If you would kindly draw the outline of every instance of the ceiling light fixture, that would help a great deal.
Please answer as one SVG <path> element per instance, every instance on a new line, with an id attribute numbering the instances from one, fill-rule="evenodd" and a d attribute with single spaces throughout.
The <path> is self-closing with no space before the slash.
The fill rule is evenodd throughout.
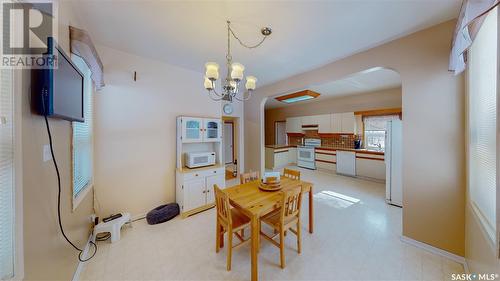
<path id="1" fill-rule="evenodd" d="M 226 58 L 227 74 L 222 86 L 222 92 L 218 93 L 215 88 L 215 82 L 219 77 L 219 65 L 214 62 L 207 62 L 205 65 L 206 70 L 205 75 L 204 87 L 208 90 L 208 94 L 211 99 L 217 101 L 223 100 L 231 102 L 235 99 L 239 101 L 245 101 L 249 99 L 253 90 L 255 90 L 256 86 L 257 78 L 253 76 L 247 76 L 245 85 L 246 91 L 238 98 L 240 82 L 243 80 L 245 67 L 241 64 L 236 62 L 233 64 L 230 47 L 230 41 L 231 35 L 243 46 L 249 49 L 258 48 L 272 32 L 268 26 L 261 29 L 261 33 L 263 37 L 259 43 L 251 46 L 244 43 L 237 37 L 231 27 L 231 22 L 227 20 L 227 49 Z M 212 97 L 212 92 L 216 96 Z"/>
<path id="2" fill-rule="evenodd" d="M 288 103 L 293 103 L 297 102 L 304 101 L 316 98 L 320 96 L 320 94 L 316 92 L 309 90 L 306 90 L 302 91 L 277 97 L 275 99 L 281 102 Z"/>

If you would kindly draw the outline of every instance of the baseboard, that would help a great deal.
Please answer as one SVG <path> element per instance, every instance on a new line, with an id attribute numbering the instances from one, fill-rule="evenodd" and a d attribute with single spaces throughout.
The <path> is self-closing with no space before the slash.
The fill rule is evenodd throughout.
<path id="1" fill-rule="evenodd" d="M 72 281 L 79 281 L 80 279 L 80 274 L 84 271 L 86 262 L 83 262 L 79 261 L 78 265 L 73 275 Z M 91 241 L 95 243 L 95 241 L 92 241 L 93 236 L 92 233 L 89 236 L 89 237 L 84 249 L 83 250 L 82 256 L 84 259 L 88 255 L 91 243 L 90 244 Z"/>
<path id="2" fill-rule="evenodd" d="M 430 252 L 436 254 L 454 261 L 463 265 L 464 267 L 465 272 L 468 272 L 468 266 L 465 258 L 463 257 L 449 252 L 430 245 L 410 238 L 403 235 L 401 237 L 401 241 L 414 246 Z"/>

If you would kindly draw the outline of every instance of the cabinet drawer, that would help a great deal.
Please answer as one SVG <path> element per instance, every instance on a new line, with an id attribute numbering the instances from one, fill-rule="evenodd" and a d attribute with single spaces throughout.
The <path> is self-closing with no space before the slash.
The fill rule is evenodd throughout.
<path id="1" fill-rule="evenodd" d="M 219 168 L 215 169 L 205 170 L 200 171 L 196 171 L 188 173 L 183 173 L 184 181 L 195 179 L 202 178 L 209 176 L 216 175 L 223 175 L 224 173 L 224 168 Z"/>

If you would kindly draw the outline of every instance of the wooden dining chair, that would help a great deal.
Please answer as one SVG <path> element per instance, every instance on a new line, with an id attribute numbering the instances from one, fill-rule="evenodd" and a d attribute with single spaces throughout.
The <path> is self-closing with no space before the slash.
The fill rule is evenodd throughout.
<path id="1" fill-rule="evenodd" d="M 240 183 L 243 184 L 257 180 L 260 178 L 259 172 L 257 171 L 253 171 L 255 172 L 251 172 L 240 174 Z"/>
<path id="2" fill-rule="evenodd" d="M 283 176 L 286 177 L 296 180 L 300 180 L 300 175 L 301 175 L 300 171 L 284 168 L 284 171 Z"/>
<path id="3" fill-rule="evenodd" d="M 270 213 L 261 218 L 261 222 L 265 223 L 272 227 L 275 231 L 274 236 L 269 236 L 261 231 L 260 234 L 274 245 L 280 248 L 280 260 L 281 268 L 285 268 L 284 241 L 285 235 L 285 231 L 289 230 L 297 236 L 297 245 L 298 253 L 301 254 L 301 227 L 300 218 L 302 194 L 300 186 L 283 192 L 282 199 L 280 203 L 281 207 L 277 210 Z M 274 238 L 279 235 L 279 243 L 274 240 Z M 291 227 L 296 226 L 296 231 Z"/>
<path id="4" fill-rule="evenodd" d="M 248 239 L 244 240 L 243 233 L 243 229 L 250 226 L 250 218 L 249 218 L 236 209 L 230 207 L 229 198 L 226 193 L 224 193 L 215 183 L 214 190 L 217 214 L 216 233 L 216 252 L 218 253 L 222 245 L 223 247 L 224 233 L 228 232 L 227 259 L 227 271 L 231 271 L 231 261 L 233 248 L 237 248 L 251 241 Z M 235 235 L 241 242 L 233 247 L 233 235 Z"/>

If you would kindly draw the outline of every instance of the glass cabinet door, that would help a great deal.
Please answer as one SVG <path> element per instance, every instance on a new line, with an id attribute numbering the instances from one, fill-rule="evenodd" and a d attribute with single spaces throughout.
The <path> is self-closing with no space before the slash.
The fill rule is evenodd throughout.
<path id="1" fill-rule="evenodd" d="M 195 142 L 202 141 L 202 119 L 196 118 L 183 118 L 183 142 Z"/>
<path id="2" fill-rule="evenodd" d="M 214 119 L 205 119 L 204 126 L 204 140 L 207 141 L 220 141 L 221 137 L 221 124 L 220 120 Z"/>

